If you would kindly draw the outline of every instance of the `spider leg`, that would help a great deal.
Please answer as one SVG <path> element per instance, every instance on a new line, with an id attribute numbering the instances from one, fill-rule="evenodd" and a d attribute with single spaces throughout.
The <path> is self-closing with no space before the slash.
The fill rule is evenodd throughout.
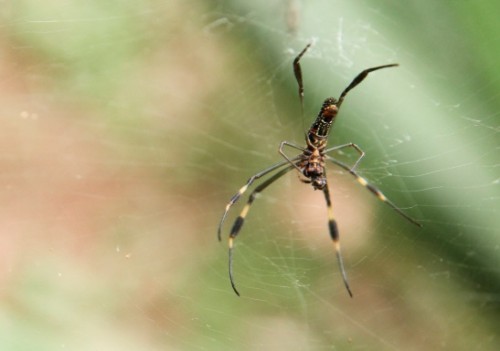
<path id="1" fill-rule="evenodd" d="M 368 75 L 370 73 L 377 70 L 385 68 L 399 66 L 399 64 L 389 64 L 366 69 L 357 75 L 345 90 L 340 94 L 339 100 L 336 107 L 340 107 L 347 93 L 363 81 Z"/>
<path id="2" fill-rule="evenodd" d="M 291 159 L 284 153 L 283 148 L 284 146 L 288 146 L 294 148 L 303 152 L 304 153 L 308 153 L 307 149 L 301 147 L 287 141 L 282 141 L 280 144 L 279 150 L 278 150 L 281 156 L 285 158 L 293 167 L 298 170 L 301 175 L 302 171 L 294 161 L 300 158 L 303 154 L 292 159 Z"/>
<path id="3" fill-rule="evenodd" d="M 238 201 L 238 200 L 246 191 L 251 184 L 256 180 L 285 165 L 291 161 L 287 159 L 287 161 L 283 161 L 273 165 L 269 168 L 265 169 L 260 172 L 249 178 L 245 185 L 231 198 L 229 202 L 226 206 L 225 211 L 220 221 L 218 228 L 218 240 L 221 241 L 221 234 L 222 226 L 230 209 L 234 203 Z"/>
<path id="4" fill-rule="evenodd" d="M 235 285 L 233 275 L 233 242 L 236 237 L 241 229 L 244 223 L 246 217 L 249 211 L 251 206 L 257 195 L 270 185 L 280 178 L 288 172 L 293 169 L 293 166 L 289 166 L 281 170 L 255 188 L 250 195 L 246 204 L 242 210 L 240 214 L 236 219 L 231 230 L 229 237 L 228 245 L 229 251 L 229 276 L 232 288 L 239 297 L 240 295 Z"/>
<path id="5" fill-rule="evenodd" d="M 301 105 L 302 113 L 303 116 L 303 110 L 304 88 L 303 83 L 302 72 L 301 67 L 299 62 L 303 55 L 304 55 L 311 45 L 311 43 L 309 43 L 298 55 L 294 60 L 293 63 L 293 68 L 295 77 L 298 84 L 298 92 Z"/>
<path id="6" fill-rule="evenodd" d="M 351 147 L 355 149 L 359 154 L 358 158 L 354 164 L 350 169 L 354 171 L 362 159 L 365 155 L 365 152 L 356 144 L 352 143 L 348 143 L 346 144 L 340 145 L 329 148 L 324 151 L 325 154 L 334 151 L 342 149 L 347 147 Z"/>
<path id="7" fill-rule="evenodd" d="M 422 227 L 422 224 L 418 222 L 414 219 L 405 213 L 392 202 L 378 189 L 374 186 L 369 183 L 366 179 L 362 177 L 356 172 L 351 168 L 345 164 L 327 155 L 326 154 L 327 159 L 338 166 L 342 168 L 348 172 L 355 177 L 358 182 L 359 183 L 366 188 L 372 193 L 380 200 L 385 203 L 407 220 L 418 227 Z"/>
<path id="8" fill-rule="evenodd" d="M 327 183 L 323 190 L 327 206 L 328 214 L 328 222 L 329 230 L 332 241 L 333 241 L 337 259 L 342 276 L 344 284 L 350 296 L 353 297 L 353 295 L 348 282 L 347 275 L 345 270 L 341 253 L 339 237 L 338 227 L 335 219 L 333 213 L 333 209 L 329 191 Z"/>

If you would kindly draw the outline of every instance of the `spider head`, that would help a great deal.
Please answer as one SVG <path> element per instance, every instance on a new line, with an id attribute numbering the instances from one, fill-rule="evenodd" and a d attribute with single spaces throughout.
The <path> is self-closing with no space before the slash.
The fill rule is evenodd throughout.
<path id="1" fill-rule="evenodd" d="M 304 162 L 302 166 L 302 172 L 304 176 L 307 180 L 306 182 L 312 185 L 315 190 L 322 190 L 326 185 L 327 181 L 326 181 L 324 165 L 323 157 L 320 152 L 317 148 L 313 148 L 308 158 Z"/>
<path id="2" fill-rule="evenodd" d="M 325 187 L 327 183 L 326 178 L 322 175 L 318 176 L 315 176 L 311 178 L 310 182 L 314 189 L 315 190 L 323 190 Z"/>

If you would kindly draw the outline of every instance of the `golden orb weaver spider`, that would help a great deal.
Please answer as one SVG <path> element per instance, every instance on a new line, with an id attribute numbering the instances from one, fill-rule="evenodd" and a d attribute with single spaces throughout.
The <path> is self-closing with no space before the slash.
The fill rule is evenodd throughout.
<path id="1" fill-rule="evenodd" d="M 302 147 L 287 141 L 282 141 L 278 150 L 280 154 L 285 160 L 269 167 L 250 177 L 246 183 L 230 200 L 226 207 L 218 228 L 218 239 L 221 240 L 221 232 L 223 224 L 230 209 L 255 181 L 277 170 L 277 172 L 255 188 L 250 195 L 246 204 L 235 221 L 230 232 L 228 245 L 229 249 L 229 277 L 231 285 L 235 293 L 240 296 L 235 284 L 233 274 L 233 242 L 240 231 L 251 206 L 256 196 L 274 182 L 293 169 L 298 170 L 300 181 L 311 185 L 314 189 L 323 191 L 328 211 L 328 226 L 331 238 L 334 244 L 337 259 L 345 287 L 350 296 L 353 297 L 348 281 L 341 253 L 337 223 L 334 217 L 325 169 L 325 160 L 329 161 L 350 173 L 358 182 L 372 193 L 380 200 L 385 203 L 410 222 L 420 227 L 420 223 L 406 214 L 386 197 L 383 193 L 354 171 L 365 154 L 354 142 L 326 148 L 329 132 L 342 103 L 348 92 L 364 80 L 369 73 L 380 69 L 398 66 L 398 64 L 388 64 L 367 69 L 358 74 L 341 94 L 338 100 L 332 97 L 326 98 L 316 119 L 306 134 L 306 147 Z M 328 155 L 331 152 L 349 147 L 354 149 L 360 154 L 352 168 Z M 304 90 L 300 60 L 312 44 L 308 44 L 293 61 L 293 68 L 295 77 L 298 84 L 298 90 L 301 107 L 303 108 Z M 291 158 L 286 155 L 282 149 L 286 146 L 301 151 L 300 154 Z"/>

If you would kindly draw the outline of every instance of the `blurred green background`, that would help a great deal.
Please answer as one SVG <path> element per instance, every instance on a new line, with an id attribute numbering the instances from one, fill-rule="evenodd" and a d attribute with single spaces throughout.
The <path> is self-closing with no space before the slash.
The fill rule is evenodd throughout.
<path id="1" fill-rule="evenodd" d="M 23 0 L 1 3 L 0 51 L 1 130 L 0 185 L 0 350 L 495 350 L 499 343 L 500 302 L 499 175 L 500 88 L 498 2 L 492 1 L 282 1 L 46 1 Z M 277 149 L 283 139 L 300 144 L 325 97 L 336 96 L 364 68 L 396 61 L 401 67 L 376 72 L 348 95 L 330 138 L 330 145 L 355 142 L 368 153 L 358 169 L 400 207 L 425 225 L 419 230 L 378 201 L 343 171 L 329 166 L 330 184 L 354 300 L 349 298 L 343 286 L 327 230 L 323 195 L 298 181 L 292 172 L 258 198 L 235 245 L 235 277 L 242 297 L 235 296 L 228 282 L 226 241 L 216 242 L 216 227 L 227 202 L 252 174 L 280 160 Z M 304 117 L 301 113 L 291 67 L 292 58 L 309 42 L 315 43 L 302 61 L 306 91 Z M 224 238 L 241 206 L 236 206 L 224 228 Z M 356 153 L 344 152 L 338 158 L 353 163 Z"/>

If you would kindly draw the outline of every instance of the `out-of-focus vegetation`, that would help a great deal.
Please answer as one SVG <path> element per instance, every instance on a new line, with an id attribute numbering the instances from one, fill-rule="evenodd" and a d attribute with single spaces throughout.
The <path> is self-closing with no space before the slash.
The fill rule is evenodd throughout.
<path id="1" fill-rule="evenodd" d="M 0 214 L 1 350 L 325 350 L 329 349 L 412 350 L 494 350 L 498 342 L 500 269 L 498 158 L 499 106 L 499 6 L 496 1 L 410 2 L 262 1 L 43 1 L 23 0 L 1 5 L 0 78 L 1 103 Z M 397 61 L 401 67 L 374 74 L 347 97 L 330 143 L 357 142 L 368 154 L 358 170 L 425 226 L 415 229 L 332 166 L 329 174 L 348 272 L 355 297 L 351 300 L 344 291 L 327 231 L 323 196 L 290 175 L 269 189 L 268 196 L 257 201 L 237 242 L 235 257 L 236 279 L 243 297 L 234 296 L 227 278 L 225 238 L 221 245 L 216 241 L 216 227 L 227 201 L 251 174 L 279 160 L 277 147 L 282 139 L 302 143 L 303 133 L 325 97 L 338 94 L 362 68 Z M 303 61 L 306 89 L 305 112 L 302 117 L 290 65 L 295 54 L 312 40 L 315 44 Z M 355 154 L 338 156 L 352 162 Z M 238 206 L 224 229 L 226 235 Z"/>

